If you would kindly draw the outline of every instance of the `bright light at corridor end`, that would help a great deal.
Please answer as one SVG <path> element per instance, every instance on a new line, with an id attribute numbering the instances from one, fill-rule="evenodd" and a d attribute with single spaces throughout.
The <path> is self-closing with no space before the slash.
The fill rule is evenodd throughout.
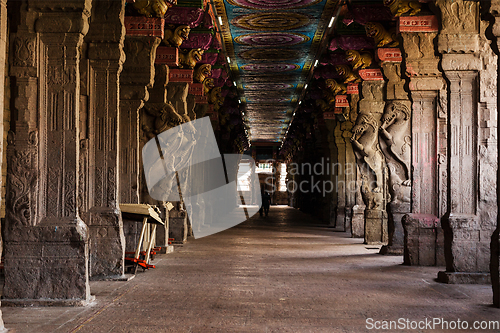
<path id="1" fill-rule="evenodd" d="M 218 17 L 218 19 L 219 21 L 221 27 L 223 24 L 222 18 L 219 16 Z"/>

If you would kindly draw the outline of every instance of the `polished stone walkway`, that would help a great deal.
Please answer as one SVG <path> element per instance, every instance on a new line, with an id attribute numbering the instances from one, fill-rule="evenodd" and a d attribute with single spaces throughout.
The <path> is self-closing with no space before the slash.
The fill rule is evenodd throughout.
<path id="1" fill-rule="evenodd" d="M 136 278 L 128 282 L 92 282 L 91 287 L 96 300 L 91 306 L 76 308 L 2 308 L 5 324 L 13 332 L 135 332 L 355 332 L 376 331 L 366 329 L 366 319 L 395 321 L 400 318 L 419 321 L 436 317 L 449 321 L 468 320 L 472 324 L 476 320 L 500 320 L 500 309 L 490 307 L 492 295 L 491 286 L 441 284 L 434 281 L 440 268 L 401 266 L 402 257 L 380 256 L 377 247 L 363 245 L 362 241 L 317 225 L 314 219 L 296 210 L 285 207 L 272 207 L 268 218 L 255 217 L 236 227 L 218 234 L 196 240 L 191 240 L 171 254 L 158 256 L 155 260 L 156 269 L 138 273 Z M 428 330 L 398 330 L 392 332 L 424 332 Z M 440 325 L 434 332 L 442 332 Z"/>

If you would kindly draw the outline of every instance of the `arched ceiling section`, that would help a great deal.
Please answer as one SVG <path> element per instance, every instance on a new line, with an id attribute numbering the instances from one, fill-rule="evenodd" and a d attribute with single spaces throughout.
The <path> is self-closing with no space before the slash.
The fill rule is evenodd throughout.
<path id="1" fill-rule="evenodd" d="M 303 93 L 307 81 L 310 77 L 327 29 L 337 8 L 339 0 L 213 0 L 223 36 L 225 50 L 227 55 L 232 78 L 237 87 L 244 113 L 244 120 L 249 129 L 249 134 L 251 142 L 273 142 L 280 143 L 284 138 L 286 131 Z"/>

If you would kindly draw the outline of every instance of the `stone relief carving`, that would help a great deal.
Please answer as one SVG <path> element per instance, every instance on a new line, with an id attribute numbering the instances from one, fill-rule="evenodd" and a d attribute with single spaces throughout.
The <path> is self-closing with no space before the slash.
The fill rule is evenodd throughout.
<path id="1" fill-rule="evenodd" d="M 421 10 L 421 5 L 419 2 L 415 1 L 390 0 L 389 0 L 384 0 L 384 5 L 388 7 L 393 15 L 397 17 L 405 15 L 412 16 L 417 15 Z"/>
<path id="2" fill-rule="evenodd" d="M 205 78 L 207 79 L 203 80 L 203 85 L 204 95 L 207 96 L 208 96 L 210 92 L 214 87 L 214 79 L 212 78 Z"/>
<path id="3" fill-rule="evenodd" d="M 364 161 L 375 175 L 375 186 L 372 191 L 374 193 L 379 193 L 383 191 L 383 169 L 384 165 L 383 160 L 383 156 L 378 144 L 378 135 L 380 124 L 370 113 L 361 111 L 352 130 L 353 134 L 350 140 L 352 144 L 359 161 Z"/>
<path id="4" fill-rule="evenodd" d="M 387 104 L 386 108 L 381 120 L 380 132 L 381 136 L 387 143 L 389 148 L 393 155 L 401 164 L 403 166 L 405 179 L 402 184 L 409 187 L 411 184 L 410 174 L 411 152 L 411 140 L 409 124 L 410 124 L 410 110 L 404 103 L 393 101 Z"/>
<path id="5" fill-rule="evenodd" d="M 16 37 L 14 43 L 14 66 L 25 67 L 35 67 L 35 57 L 36 41 L 36 37 Z"/>
<path id="6" fill-rule="evenodd" d="M 177 113 L 174 107 L 169 103 L 148 103 L 144 105 L 144 110 L 150 115 L 154 117 L 153 124 L 153 128 L 151 128 L 147 125 L 143 125 L 143 130 L 148 138 L 149 139 L 153 138 L 154 136 L 163 132 L 171 128 L 181 124 L 185 121 L 183 117 Z"/>
<path id="7" fill-rule="evenodd" d="M 164 37 L 162 41 L 165 45 L 179 48 L 183 42 L 189 38 L 190 28 L 189 26 L 185 25 L 181 25 L 174 28 L 174 26 L 166 27 L 164 30 Z"/>
<path id="8" fill-rule="evenodd" d="M 35 210 L 34 204 L 35 202 L 33 196 L 38 193 L 38 168 L 37 143 L 38 139 L 36 130 L 29 134 L 28 141 L 28 148 L 24 150 L 17 150 L 12 146 L 12 155 L 7 159 L 8 169 L 6 201 L 6 216 L 9 220 L 11 226 L 17 225 L 28 226 L 34 224 Z"/>
<path id="9" fill-rule="evenodd" d="M 442 33 L 454 33 L 458 32 L 473 33 L 477 33 L 479 25 L 477 20 L 479 17 L 479 3 L 472 1 L 465 1 L 461 0 L 457 1 L 441 0 L 436 0 L 436 5 L 440 8 L 442 13 L 441 17 L 442 29 Z"/>
<path id="10" fill-rule="evenodd" d="M 182 68 L 187 68 L 194 69 L 194 68 L 199 61 L 201 61 L 204 51 L 204 50 L 199 48 L 197 49 L 186 50 L 182 50 L 179 54 L 179 63 L 180 61 L 179 67 Z"/>
<path id="11" fill-rule="evenodd" d="M 323 95 L 326 101 L 320 102 L 323 100 L 316 100 L 316 104 L 323 110 L 331 109 L 335 107 L 335 96 L 339 94 L 344 94 L 348 91 L 345 85 L 340 83 L 333 79 L 326 79 L 325 82 L 326 86 L 323 91 Z"/>
<path id="12" fill-rule="evenodd" d="M 375 22 L 368 22 L 365 26 L 366 33 L 368 37 L 374 38 L 375 43 L 376 47 L 395 47 L 399 45 L 399 42 L 396 41 L 396 36 L 392 34 L 385 29 L 381 23 Z"/>
<path id="13" fill-rule="evenodd" d="M 346 53 L 346 60 L 350 63 L 354 70 L 360 69 L 364 69 L 368 67 L 372 64 L 372 57 L 370 53 L 368 52 L 363 52 L 361 53 L 355 50 L 348 50 Z"/>

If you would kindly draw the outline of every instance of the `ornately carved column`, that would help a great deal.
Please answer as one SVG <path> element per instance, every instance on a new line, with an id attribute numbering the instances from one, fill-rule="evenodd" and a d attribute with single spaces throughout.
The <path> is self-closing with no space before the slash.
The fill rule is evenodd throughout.
<path id="1" fill-rule="evenodd" d="M 90 193 L 81 192 L 83 197 L 80 202 L 88 201 L 88 208 L 82 216 L 89 226 L 90 275 L 91 279 L 100 279 L 108 277 L 124 275 L 124 262 L 125 240 L 122 221 L 118 205 L 118 153 L 120 149 L 118 138 L 118 119 L 120 119 L 119 100 L 119 77 L 125 57 L 123 50 L 124 30 L 124 13 L 125 1 L 107 0 L 94 0 L 89 32 L 85 39 L 88 49 L 88 129 L 88 159 L 87 170 L 79 170 L 88 174 L 83 178 L 87 180 Z"/>
<path id="2" fill-rule="evenodd" d="M 355 125 L 352 129 L 352 136 L 351 141 L 361 176 L 361 191 L 366 208 L 365 211 L 365 243 L 370 244 L 386 244 L 388 240 L 387 219 L 386 205 L 387 203 L 387 180 L 386 165 L 384 157 L 379 147 L 378 135 L 381 123 L 381 119 L 385 103 L 383 99 L 383 90 L 385 85 L 385 81 L 363 81 L 362 86 L 362 91 L 363 99 L 359 101 L 359 111 Z"/>
<path id="3" fill-rule="evenodd" d="M 404 233 L 402 219 L 404 214 L 410 213 L 411 191 L 411 149 L 412 145 L 411 138 L 411 103 L 404 88 L 405 83 L 401 76 L 401 51 L 397 48 L 379 48 L 377 52 L 383 72 L 388 81 L 386 85 L 386 103 L 380 131 L 380 144 L 386 159 L 389 171 L 389 192 L 391 196 L 391 201 L 388 205 L 389 215 L 389 243 L 381 249 L 381 254 L 394 254 L 399 255 L 403 254 Z"/>
<path id="4" fill-rule="evenodd" d="M 5 243 L 5 283 L 3 296 L 6 301 L 21 304 L 42 303 L 41 299 L 70 304 L 86 303 L 91 298 L 88 277 L 88 228 L 79 217 L 77 207 L 79 159 L 80 48 L 88 28 L 88 18 L 91 8 L 91 0 L 59 1 L 29 1 L 16 7 L 19 20 L 13 30 L 12 46 L 14 54 L 11 73 L 16 79 L 15 109 L 18 120 L 9 137 L 8 189 L 6 225 L 4 229 Z"/>
<path id="5" fill-rule="evenodd" d="M 437 18 L 433 16 L 413 17 L 412 19 L 426 24 L 414 24 L 428 27 L 426 31 L 415 30 L 414 26 L 406 27 L 400 27 L 403 40 L 403 59 L 406 65 L 406 74 L 410 80 L 409 87 L 412 100 L 411 119 L 411 159 L 412 181 L 411 213 L 403 216 L 403 223 L 405 235 L 404 242 L 404 263 L 408 265 L 422 265 L 427 266 L 444 265 L 443 232 L 441 226 L 440 219 L 446 211 L 447 174 L 446 167 L 447 138 L 446 115 L 447 109 L 445 83 L 438 68 L 439 60 L 434 54 L 434 41 L 437 35 Z M 407 22 L 410 18 L 404 18 Z"/>
<path id="6" fill-rule="evenodd" d="M 337 155 L 335 161 L 332 154 L 332 163 L 334 160 L 336 167 L 334 172 L 332 170 L 333 184 L 336 184 L 336 194 L 335 221 L 335 226 L 338 231 L 346 231 L 345 221 L 346 193 L 346 179 L 345 175 L 346 157 L 346 142 L 342 134 L 341 123 L 336 121 L 333 133 L 334 135 L 335 151 L 332 153 Z"/>
<path id="7" fill-rule="evenodd" d="M 490 270 L 492 283 L 493 295 L 493 302 L 495 306 L 500 307 L 500 225 L 497 224 L 497 227 L 491 238 L 491 253 Z M 492 32 L 496 38 L 497 45 L 492 47 L 497 54 L 500 46 L 500 0 L 492 0 L 491 2 L 490 13 L 494 16 L 495 22 L 493 26 Z M 495 121 L 498 122 L 498 117 Z M 498 76 L 498 70 L 497 72 L 497 78 Z M 498 102 L 498 95 L 497 100 Z M 498 179 L 497 182 L 498 185 Z"/>
<path id="8" fill-rule="evenodd" d="M 5 78 L 6 69 L 6 58 L 7 52 L 6 48 L 7 46 L 7 9 L 6 5 L 8 0 L 0 0 L 0 78 Z M 4 119 L 5 99 L 5 79 L 0 81 L 0 91 L 2 94 L 0 97 L 0 119 Z M 3 161 L 4 149 L 7 147 L 4 144 L 4 140 L 2 139 L 0 145 L 0 175 L 3 175 Z M 1 311 L 0 312 L 0 331 L 4 331 L 4 323 L 3 323 Z M 4 130 L 2 125 L 0 131 L 0 138 L 4 138 Z M 0 241 L 0 243 L 3 248 L 3 241 Z M 1 197 L 0 204 L 1 206 L 1 200 L 5 200 Z"/>
<path id="9" fill-rule="evenodd" d="M 120 137 L 119 141 L 120 149 L 120 170 L 119 174 L 120 182 L 119 187 L 120 203 L 139 203 L 139 195 L 140 173 L 142 173 L 142 167 L 139 162 L 141 153 L 139 145 L 139 110 L 149 98 L 148 89 L 153 86 L 155 70 L 154 69 L 154 62 L 156 53 L 156 49 L 160 42 L 160 38 L 155 37 L 137 36 L 126 36 L 124 50 L 125 50 L 126 58 L 120 78 L 120 110 L 119 129 Z"/>
<path id="10" fill-rule="evenodd" d="M 492 235 L 497 225 L 497 196 L 496 192 L 497 168 L 496 116 L 497 110 L 497 57 L 493 52 L 485 35 L 488 22 L 480 20 L 480 6 L 479 2 L 436 0 L 442 15 L 442 30 L 438 37 L 438 50 L 442 55 L 442 67 L 449 82 L 448 90 L 449 98 L 448 123 L 450 130 L 449 136 L 448 167 L 449 176 L 448 211 L 443 220 L 445 230 L 446 272 L 439 272 L 439 280 L 450 283 L 489 283 L 490 245 Z"/>

